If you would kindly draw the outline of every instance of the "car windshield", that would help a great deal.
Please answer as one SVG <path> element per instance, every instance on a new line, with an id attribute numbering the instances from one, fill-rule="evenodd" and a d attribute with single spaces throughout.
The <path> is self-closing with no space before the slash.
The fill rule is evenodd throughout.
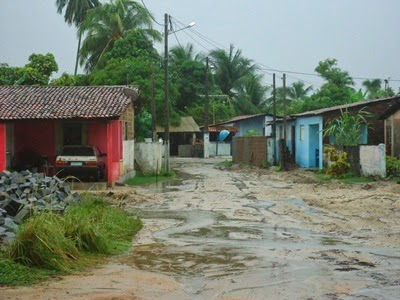
<path id="1" fill-rule="evenodd" d="M 66 156 L 95 156 L 94 151 L 92 147 L 65 147 L 62 152 L 61 155 Z"/>

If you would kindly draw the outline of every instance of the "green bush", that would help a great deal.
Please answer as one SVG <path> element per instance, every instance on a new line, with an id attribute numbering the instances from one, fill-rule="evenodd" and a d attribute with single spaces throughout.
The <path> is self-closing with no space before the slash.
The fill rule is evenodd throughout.
<path id="1" fill-rule="evenodd" d="M 386 168 L 387 176 L 397 177 L 400 176 L 400 160 L 392 156 L 386 156 Z"/>
<path id="2" fill-rule="evenodd" d="M 349 163 L 347 161 L 347 154 L 348 153 L 344 152 L 343 153 L 339 155 L 335 163 L 331 164 L 327 170 L 327 174 L 333 176 L 333 177 L 342 178 L 346 175 L 345 174 L 349 172 L 351 167 Z"/>

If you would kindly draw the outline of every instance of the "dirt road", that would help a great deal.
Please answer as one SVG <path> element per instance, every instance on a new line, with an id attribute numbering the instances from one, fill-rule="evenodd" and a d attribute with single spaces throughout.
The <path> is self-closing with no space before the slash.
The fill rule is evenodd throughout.
<path id="1" fill-rule="evenodd" d="M 11 299 L 398 299 L 400 292 L 400 186 L 392 183 L 380 182 L 356 185 L 344 185 L 338 182 L 317 183 L 308 171 L 283 172 L 279 173 L 253 168 L 236 168 L 232 170 L 219 170 L 212 166 L 213 160 L 172 159 L 173 167 L 178 172 L 179 180 L 143 188 L 115 190 L 113 197 L 115 202 L 133 212 L 139 212 L 144 222 L 144 227 L 135 240 L 132 253 L 117 258 L 104 266 L 79 276 L 70 276 L 62 280 L 31 288 L 15 289 L 0 289 L 0 299 Z"/>

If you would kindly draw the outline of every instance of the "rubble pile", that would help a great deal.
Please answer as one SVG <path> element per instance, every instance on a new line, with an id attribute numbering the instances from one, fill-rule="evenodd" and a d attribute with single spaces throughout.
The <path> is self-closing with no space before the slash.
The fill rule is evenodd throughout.
<path id="1" fill-rule="evenodd" d="M 32 173 L 28 170 L 20 172 L 10 172 L 6 170 L 0 173 L 0 246 L 5 245 L 15 238 L 15 233 L 20 223 L 32 213 L 35 211 L 49 210 L 62 212 L 67 208 L 69 204 L 80 201 L 79 194 L 71 192 L 69 184 L 55 176 L 51 177 L 46 176 L 42 173 Z"/>

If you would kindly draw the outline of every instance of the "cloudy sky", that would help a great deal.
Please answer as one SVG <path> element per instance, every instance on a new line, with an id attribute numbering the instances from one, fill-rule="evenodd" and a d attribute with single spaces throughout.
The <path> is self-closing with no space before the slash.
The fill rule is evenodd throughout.
<path id="1" fill-rule="evenodd" d="M 271 69 L 283 70 L 302 73 L 313 73 L 319 61 L 329 58 L 337 58 L 339 67 L 349 72 L 353 78 L 391 78 L 390 85 L 397 90 L 400 85 L 400 38 L 398 14 L 400 10 L 400 1 L 396 0 L 232 0 L 143 0 L 159 23 L 164 23 L 164 13 L 171 14 L 178 27 L 195 21 L 196 25 L 191 29 L 186 29 L 169 36 L 170 45 L 193 43 L 196 50 L 206 52 L 217 47 L 228 50 L 230 44 L 242 50 L 244 55 L 262 66 L 266 83 L 272 83 Z M 73 73 L 77 42 L 75 28 L 64 23 L 63 17 L 57 14 L 55 0 L 0 0 L 0 29 L 2 36 L 0 51 L 0 63 L 7 63 L 12 66 L 23 66 L 31 53 L 54 53 L 61 72 Z M 321 85 L 321 81 L 318 77 L 301 74 L 288 73 L 288 82 L 300 79 L 317 88 Z M 155 24 L 155 28 L 162 30 L 162 26 Z M 361 83 L 362 79 L 356 79 L 357 84 Z M 278 78 L 282 74 L 277 72 Z M 158 45 L 159 50 L 163 45 Z"/>

